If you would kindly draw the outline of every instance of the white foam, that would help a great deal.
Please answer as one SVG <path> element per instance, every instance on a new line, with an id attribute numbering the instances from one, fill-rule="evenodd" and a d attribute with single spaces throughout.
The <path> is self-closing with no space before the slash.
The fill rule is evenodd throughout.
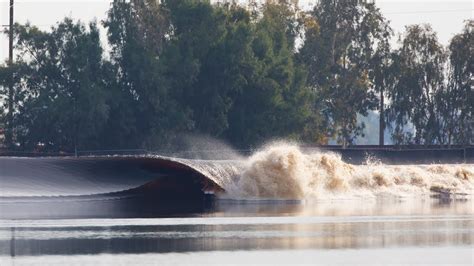
<path id="1" fill-rule="evenodd" d="M 470 164 L 399 165 L 386 165 L 379 162 L 370 161 L 364 165 L 353 165 L 344 162 L 339 154 L 319 151 L 315 152 L 303 152 L 296 144 L 286 143 L 276 143 L 265 147 L 248 158 L 240 161 L 212 162 L 187 161 L 186 163 L 210 178 L 227 191 L 225 195 L 220 195 L 225 198 L 240 199 L 271 199 L 294 200 L 364 198 L 428 196 L 434 193 L 459 197 L 472 195 L 474 188 L 474 165 Z"/>

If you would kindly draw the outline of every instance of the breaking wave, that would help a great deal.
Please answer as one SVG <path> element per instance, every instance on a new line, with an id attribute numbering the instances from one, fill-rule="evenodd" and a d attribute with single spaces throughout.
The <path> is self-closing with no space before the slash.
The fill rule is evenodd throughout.
<path id="1" fill-rule="evenodd" d="M 372 159 L 366 165 L 353 165 L 344 162 L 339 154 L 319 151 L 313 152 L 304 152 L 295 144 L 279 143 L 268 146 L 247 159 L 241 173 L 223 186 L 227 193 L 224 197 L 248 199 L 250 198 L 285 199 L 341 199 L 359 197 L 370 197 L 391 196 L 402 197 L 434 194 L 467 195 L 472 195 L 474 187 L 474 165 L 464 164 L 403 165 L 385 165 Z"/>
<path id="2" fill-rule="evenodd" d="M 247 158 L 239 157 L 233 160 L 203 160 L 174 158 L 159 156 L 124 156 L 73 158 L 0 158 L 0 181 L 2 186 L 0 196 L 5 197 L 17 197 L 72 196 L 123 192 L 136 193 L 166 193 L 180 195 L 195 191 L 193 186 L 203 193 L 215 193 L 219 198 L 240 200 L 259 199 L 284 200 L 312 200 L 389 197 L 405 197 L 431 195 L 468 196 L 473 195 L 474 185 L 474 164 L 392 165 L 386 165 L 369 158 L 365 165 L 355 165 L 344 162 L 339 154 L 319 151 L 303 151 L 297 144 L 279 142 L 268 145 Z M 186 185 L 190 189 L 183 189 Z"/>

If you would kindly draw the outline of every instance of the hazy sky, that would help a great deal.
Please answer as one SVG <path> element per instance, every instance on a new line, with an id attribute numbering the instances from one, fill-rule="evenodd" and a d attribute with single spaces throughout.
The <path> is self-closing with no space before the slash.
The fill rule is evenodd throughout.
<path id="1" fill-rule="evenodd" d="M 376 0 L 376 3 L 383 13 L 391 22 L 392 27 L 398 32 L 403 31 L 405 25 L 420 23 L 430 23 L 438 34 L 440 40 L 443 44 L 447 44 L 452 36 L 461 31 L 464 20 L 473 18 L 473 2 L 470 0 L 433 1 L 427 0 Z M 41 0 L 15 0 L 15 21 L 22 23 L 28 22 L 43 29 L 48 29 L 58 21 L 67 16 L 87 22 L 95 18 L 99 21 L 104 19 L 111 0 L 51 0 L 47 1 Z M 0 0 L 0 21 L 1 25 L 7 25 L 9 20 L 9 0 Z M 8 55 L 8 39 L 4 36 L 0 36 L 0 60 L 3 61 Z M 315 0 L 300 0 L 300 5 L 304 8 L 315 2 Z M 102 33 L 102 38 L 105 39 L 105 33 Z"/>

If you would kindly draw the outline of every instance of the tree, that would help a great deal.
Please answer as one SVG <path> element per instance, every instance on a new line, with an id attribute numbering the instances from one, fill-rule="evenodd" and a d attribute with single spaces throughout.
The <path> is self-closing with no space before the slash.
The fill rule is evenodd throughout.
<path id="1" fill-rule="evenodd" d="M 295 7 L 285 1 L 265 4 L 261 10 L 262 17 L 257 16 L 237 5 L 228 3 L 213 5 L 205 1 L 166 1 L 165 6 L 170 12 L 170 22 L 173 30 L 162 57 L 166 70 L 166 79 L 172 84 L 174 97 L 191 112 L 194 124 L 192 130 L 201 134 L 228 138 L 234 145 L 243 146 L 260 143 L 270 137 L 283 136 L 300 131 L 311 114 L 308 108 L 310 93 L 305 87 L 306 72 L 294 64 L 294 47 L 298 26 Z"/>
<path id="2" fill-rule="evenodd" d="M 386 58 L 388 43 L 391 33 L 388 23 L 374 4 L 357 1 L 344 1 L 322 0 L 316 4 L 306 21 L 305 41 L 300 54 L 309 71 L 308 84 L 317 94 L 317 105 L 326 118 L 331 129 L 326 133 L 330 136 L 336 136 L 339 142 L 345 146 L 352 143 L 355 137 L 363 133 L 364 124 L 357 124 L 357 114 L 367 115 L 367 111 L 375 108 L 377 104 L 376 91 L 380 92 L 383 85 L 381 74 L 385 71 L 377 68 L 377 63 Z"/>
<path id="3" fill-rule="evenodd" d="M 9 68 L 6 66 L 0 65 L 0 129 L 4 131 L 5 130 L 7 109 L 6 105 L 7 97 L 7 92 L 9 76 L 8 74 Z M 0 146 L 1 146 L 6 143 L 3 143 L 4 139 L 1 143 L 0 141 Z"/>
<path id="4" fill-rule="evenodd" d="M 302 136 L 305 126 L 311 122 L 311 104 L 312 94 L 305 85 L 307 72 L 295 62 L 295 29 L 299 23 L 297 10 L 295 6 L 285 1 L 275 3 L 267 2 L 261 9 L 262 17 L 253 19 L 254 34 L 247 44 L 250 50 L 246 62 L 245 83 L 236 98 L 230 113 L 230 125 L 227 135 L 232 142 L 240 146 L 260 144 L 272 138 L 291 136 L 298 138 Z"/>
<path id="5" fill-rule="evenodd" d="M 365 22 L 370 25 L 382 23 L 378 25 L 379 30 L 375 31 L 376 36 L 372 36 L 378 41 L 374 44 L 371 53 L 370 51 L 371 57 L 369 61 L 369 78 L 371 81 L 371 88 L 379 94 L 379 145 L 383 146 L 385 142 L 384 136 L 385 134 L 386 123 L 385 108 L 385 95 L 390 87 L 393 83 L 394 78 L 391 67 L 392 67 L 392 52 L 390 44 L 390 39 L 393 34 L 394 33 L 380 13 L 372 13 L 372 16 L 368 16 L 369 21 Z M 370 43 L 371 32 L 364 32 L 361 34 L 367 38 L 366 43 Z M 365 27 L 366 31 L 369 27 Z"/>
<path id="6" fill-rule="evenodd" d="M 156 1 L 149 0 L 145 1 L 114 1 L 108 13 L 108 17 L 104 24 L 108 31 L 108 39 L 112 48 L 111 61 L 115 74 L 114 94 L 118 96 L 118 101 L 112 104 L 112 111 L 114 118 L 109 121 L 108 130 L 115 138 L 110 140 L 111 146 L 124 148 L 135 148 L 139 147 L 152 148 L 160 147 L 169 142 L 176 132 L 189 129 L 192 125 L 188 111 L 180 105 L 173 96 L 173 89 L 169 81 L 165 79 L 165 69 L 162 58 L 163 50 L 172 33 L 168 11 Z"/>
<path id="7" fill-rule="evenodd" d="M 170 36 L 170 41 L 163 56 L 166 67 L 166 76 L 173 88 L 173 95 L 191 115 L 193 122 L 192 130 L 199 133 L 218 137 L 229 127 L 228 112 L 233 103 L 232 96 L 239 90 L 240 84 L 243 80 L 241 68 L 246 57 L 247 49 L 245 45 L 249 36 L 249 17 L 246 11 L 234 4 L 226 4 L 214 6 L 205 1 L 191 1 L 171 1 L 166 5 L 170 11 L 171 21 L 173 30 Z"/>
<path id="8" fill-rule="evenodd" d="M 429 24 L 408 26 L 401 42 L 401 46 L 394 56 L 392 70 L 396 75 L 393 87 L 389 93 L 391 103 L 388 115 L 390 121 L 394 123 L 394 135 L 396 142 L 413 142 L 417 144 L 430 144 L 443 143 L 440 133 L 442 130 L 439 119 L 439 115 L 436 103 L 436 96 L 444 86 L 444 67 L 446 56 L 444 49 L 439 43 L 436 35 Z M 411 133 L 405 133 L 404 128 L 410 121 L 415 128 L 415 133 L 412 140 Z"/>
<path id="9" fill-rule="evenodd" d="M 442 87 L 435 100 L 441 117 L 440 122 L 440 143 L 449 144 L 461 144 L 465 145 L 474 142 L 473 135 L 473 121 L 474 93 L 472 89 L 472 77 L 474 62 L 474 57 L 472 52 L 474 41 L 474 20 L 470 20 L 466 22 L 463 32 L 454 36 L 451 41 L 448 47 L 449 58 L 447 76 L 447 86 Z"/>
<path id="10" fill-rule="evenodd" d="M 97 26 L 93 21 L 88 27 L 79 22 L 76 23 L 67 18 L 49 31 L 49 34 L 29 25 L 15 25 L 17 58 L 17 65 L 15 82 L 17 90 L 16 94 L 17 111 L 14 118 L 17 140 L 25 148 L 35 149 L 38 145 L 43 145 L 48 149 L 53 150 L 72 151 L 78 148 L 98 147 L 97 137 L 102 133 L 102 127 L 108 117 L 109 110 L 105 102 L 104 82 L 101 75 L 103 63 L 101 46 Z"/>
<path id="11" fill-rule="evenodd" d="M 358 117 L 380 111 L 380 141 L 382 145 L 385 119 L 391 128 L 396 143 L 439 144 L 467 144 L 472 142 L 474 97 L 471 85 L 473 60 L 471 51 L 473 41 L 472 20 L 466 23 L 466 28 L 452 39 L 447 51 L 438 43 L 435 33 L 429 25 L 410 25 L 400 41 L 400 48 L 395 50 L 390 47 L 392 31 L 376 5 L 362 1 L 319 0 L 312 12 L 302 12 L 293 0 L 252 1 L 247 8 L 230 1 L 217 2 L 193 0 L 171 1 L 139 0 L 114 0 L 103 24 L 107 30 L 110 54 L 104 54 L 96 22 L 86 24 L 66 18 L 46 32 L 28 24 L 15 26 L 16 64 L 0 66 L 0 99 L 13 72 L 15 94 L 13 116 L 15 141 L 25 150 L 44 149 L 51 151 L 69 151 L 90 149 L 166 148 L 180 138 L 179 134 L 196 134 L 222 138 L 236 146 L 247 148 L 275 138 L 287 138 L 323 144 L 333 137 L 344 146 L 352 144 L 356 137 L 364 134 L 364 125 Z M 6 111 L 0 106 L 0 124 Z"/>

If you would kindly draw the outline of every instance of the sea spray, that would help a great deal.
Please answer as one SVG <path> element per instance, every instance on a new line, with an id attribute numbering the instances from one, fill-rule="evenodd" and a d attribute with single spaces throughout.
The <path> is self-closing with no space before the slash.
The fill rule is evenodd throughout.
<path id="1" fill-rule="evenodd" d="M 226 192 L 222 197 L 237 199 L 279 199 L 286 200 L 325 199 L 372 198 L 383 196 L 396 197 L 404 197 L 428 195 L 435 193 L 449 195 L 472 195 L 474 187 L 474 165 L 464 164 L 403 165 L 386 165 L 379 162 L 369 162 L 365 165 L 353 165 L 344 162 L 339 154 L 319 151 L 303 152 L 296 144 L 284 143 L 280 142 L 263 148 L 255 153 L 231 171 L 224 171 L 227 173 L 225 180 L 215 176 Z M 228 175 L 232 171 L 232 176 Z"/>

